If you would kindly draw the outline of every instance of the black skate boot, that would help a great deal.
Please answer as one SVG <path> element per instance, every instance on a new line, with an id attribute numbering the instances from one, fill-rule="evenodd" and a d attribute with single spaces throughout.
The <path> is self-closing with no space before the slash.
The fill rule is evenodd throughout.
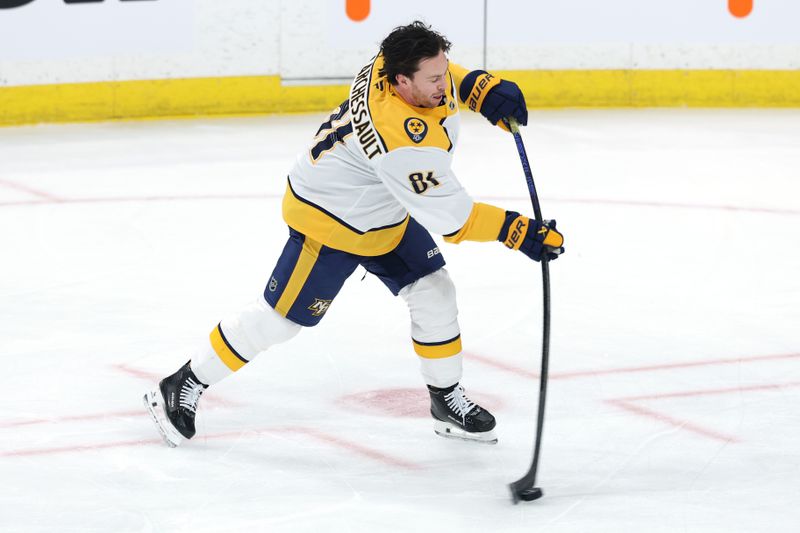
<path id="1" fill-rule="evenodd" d="M 195 416 L 198 402 L 203 392 L 208 386 L 200 382 L 191 369 L 189 361 L 175 373 L 160 381 L 159 387 L 145 394 L 143 400 L 160 433 L 169 447 L 176 447 L 184 440 L 191 439 L 195 434 Z"/>
<path id="2" fill-rule="evenodd" d="M 497 444 L 497 438 L 493 431 L 495 424 L 495 418 L 490 413 L 467 398 L 463 388 L 457 383 L 452 386 L 444 389 L 428 386 L 431 399 L 431 413 L 435 421 L 434 428 L 436 433 L 441 436 L 479 442 L 489 444 Z"/>

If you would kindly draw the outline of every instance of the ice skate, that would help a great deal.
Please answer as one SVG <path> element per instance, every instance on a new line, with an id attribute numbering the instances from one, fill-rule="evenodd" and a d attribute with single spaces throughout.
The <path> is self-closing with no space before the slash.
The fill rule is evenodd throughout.
<path id="1" fill-rule="evenodd" d="M 176 447 L 184 441 L 193 437 L 195 433 L 195 417 L 198 402 L 207 385 L 201 383 L 192 371 L 188 362 L 175 373 L 160 381 L 158 387 L 146 393 L 143 398 L 144 403 L 166 444 L 171 447 Z"/>
<path id="2" fill-rule="evenodd" d="M 467 398 L 463 388 L 458 383 L 448 388 L 442 389 L 428 386 L 431 399 L 431 413 L 434 419 L 434 430 L 440 436 L 478 442 L 488 444 L 497 444 L 497 438 L 493 430 L 495 426 L 495 418 L 487 411 Z"/>

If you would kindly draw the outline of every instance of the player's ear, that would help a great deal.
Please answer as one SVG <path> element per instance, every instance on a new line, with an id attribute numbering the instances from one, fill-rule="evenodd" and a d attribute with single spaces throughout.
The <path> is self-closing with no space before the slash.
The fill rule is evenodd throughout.
<path id="1" fill-rule="evenodd" d="M 396 75 L 397 85 L 407 86 L 411 85 L 411 78 L 403 74 L 398 74 Z"/>

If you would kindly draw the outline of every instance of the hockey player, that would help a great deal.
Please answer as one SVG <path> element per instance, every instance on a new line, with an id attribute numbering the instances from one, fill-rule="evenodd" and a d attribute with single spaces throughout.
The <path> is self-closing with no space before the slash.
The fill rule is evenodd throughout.
<path id="1" fill-rule="evenodd" d="M 459 132 L 459 101 L 483 115 L 493 124 L 503 127 L 505 117 L 513 117 L 521 124 L 527 124 L 526 100 L 517 85 L 480 70 L 469 71 L 448 61 L 449 41 L 419 21 L 395 29 L 383 40 L 379 54 L 357 73 L 347 98 L 319 128 L 309 148 L 298 156 L 288 176 L 282 210 L 290 235 L 261 297 L 235 315 L 222 320 L 192 359 L 146 394 L 143 400 L 167 444 L 174 447 L 195 434 L 195 413 L 203 390 L 243 367 L 262 351 L 293 338 L 302 328 L 314 326 L 321 320 L 348 276 L 360 265 L 380 279 L 393 294 L 402 296 L 410 310 L 412 341 L 430 397 L 435 432 L 440 435 L 495 444 L 495 417 L 467 397 L 462 386 L 462 350 L 454 287 L 444 267 L 445 262 L 429 232 L 443 235 L 446 242 L 497 241 L 538 261 L 545 255 L 554 260 L 562 251 L 563 238 L 552 221 L 541 225 L 519 213 L 473 201 L 457 180 L 450 167 Z"/>

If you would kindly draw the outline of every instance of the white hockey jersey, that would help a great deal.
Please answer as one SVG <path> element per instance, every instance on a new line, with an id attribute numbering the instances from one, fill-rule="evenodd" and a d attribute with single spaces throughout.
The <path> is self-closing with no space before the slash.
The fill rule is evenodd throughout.
<path id="1" fill-rule="evenodd" d="M 473 208 L 473 200 L 462 187 L 451 170 L 451 162 L 459 131 L 458 86 L 466 70 L 451 63 L 448 72 L 449 89 L 442 104 L 434 108 L 413 107 L 400 97 L 385 77 L 378 76 L 384 59 L 379 55 L 361 70 L 353 81 L 348 99 L 336 109 L 318 131 L 309 149 L 299 155 L 289 174 L 283 205 L 284 220 L 290 227 L 327 246 L 359 255 L 374 256 L 389 252 L 400 242 L 410 215 L 431 232 L 444 235 L 455 233 L 465 225 Z"/>

